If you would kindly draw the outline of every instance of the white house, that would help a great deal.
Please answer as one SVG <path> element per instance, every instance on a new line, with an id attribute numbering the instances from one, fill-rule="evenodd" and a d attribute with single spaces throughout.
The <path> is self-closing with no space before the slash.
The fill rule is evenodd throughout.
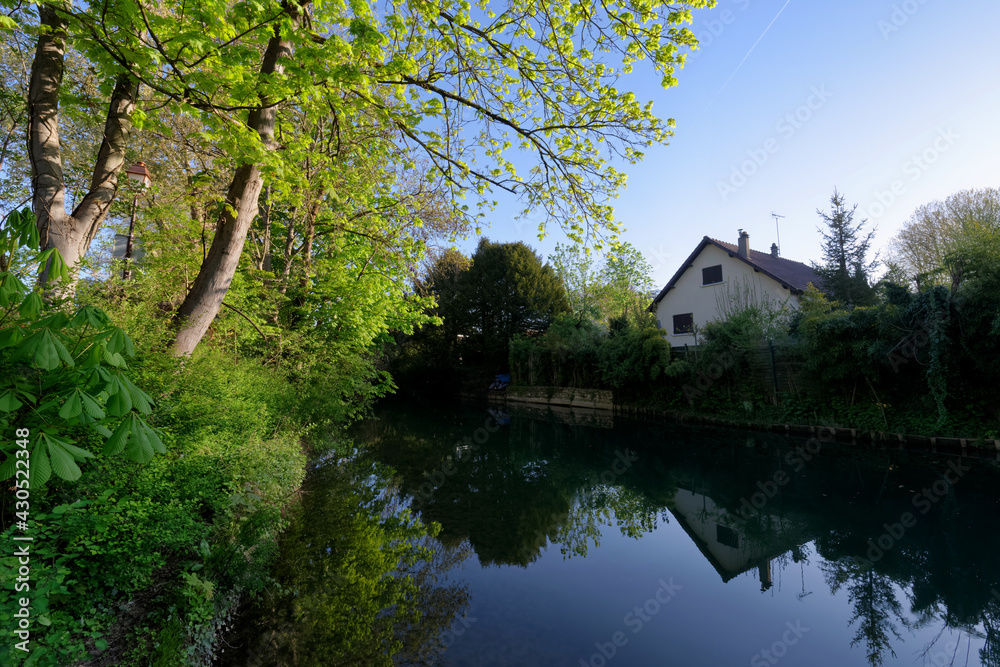
<path id="1" fill-rule="evenodd" d="M 659 328 L 667 330 L 670 343 L 676 346 L 695 344 L 694 331 L 709 322 L 719 318 L 719 303 L 726 298 L 727 291 L 747 286 L 761 299 L 764 294 L 778 302 L 785 302 L 794 307 L 798 306 L 799 298 L 810 282 L 820 287 L 820 278 L 811 267 L 803 263 L 779 257 L 777 245 L 772 244 L 770 254 L 749 249 L 749 233 L 740 230 L 738 245 L 733 245 L 705 236 L 668 283 L 656 296 L 647 311 L 655 313 Z"/>

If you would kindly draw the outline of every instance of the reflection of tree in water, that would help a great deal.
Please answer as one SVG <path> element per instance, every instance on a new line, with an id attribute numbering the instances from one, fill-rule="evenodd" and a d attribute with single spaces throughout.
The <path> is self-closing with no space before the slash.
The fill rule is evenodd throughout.
<path id="1" fill-rule="evenodd" d="M 909 622 L 904 616 L 902 607 L 896 596 L 896 590 L 891 578 L 875 571 L 871 566 L 853 559 L 846 559 L 837 561 L 827 561 L 821 565 L 832 593 L 838 592 L 842 586 L 847 588 L 849 602 L 853 605 L 853 615 L 849 625 L 858 625 L 851 646 L 853 647 L 863 642 L 866 647 L 868 663 L 874 667 L 882 665 L 886 650 L 895 658 L 896 654 L 891 645 L 890 634 L 897 640 L 903 640 L 894 622 L 898 621 L 904 628 L 909 626 Z"/>
<path id="2" fill-rule="evenodd" d="M 983 613 L 983 623 L 985 635 L 985 646 L 979 651 L 980 659 L 984 667 L 1000 667 L 1000 599 L 994 597 Z"/>
<path id="3" fill-rule="evenodd" d="M 565 556 L 585 556 L 590 544 L 598 544 L 602 526 L 617 525 L 625 535 L 636 538 L 656 528 L 658 522 L 667 518 L 665 508 L 672 491 L 659 475 L 644 481 L 625 450 L 609 446 L 604 432 L 565 425 L 514 419 L 510 428 L 501 429 L 481 446 L 462 446 L 462 433 L 474 433 L 484 421 L 483 416 L 469 417 L 464 427 L 450 424 L 436 437 L 430 427 L 441 426 L 424 418 L 400 425 L 398 415 L 392 415 L 367 429 L 366 441 L 375 456 L 395 469 L 399 493 L 408 496 L 412 507 L 425 521 L 441 523 L 440 541 L 449 545 L 469 543 L 482 564 L 527 565 L 536 560 L 547 545 L 557 543 Z"/>
<path id="4" fill-rule="evenodd" d="M 669 515 L 665 508 L 651 501 L 645 493 L 628 487 L 600 485 L 581 489 L 570 511 L 563 515 L 551 538 L 553 543 L 558 544 L 561 552 L 565 557 L 586 556 L 590 543 L 599 547 L 601 526 L 617 526 L 623 535 L 636 539 L 656 529 L 659 522 L 667 523 Z"/>
<path id="5" fill-rule="evenodd" d="M 444 646 L 441 640 L 445 628 L 468 607 L 469 595 L 465 586 L 443 585 L 441 580 L 451 568 L 469 556 L 468 544 L 446 549 L 432 537 L 437 527 L 427 528 L 400 505 L 396 495 L 379 490 L 385 482 L 376 476 L 361 480 L 330 464 L 313 474 L 296 516 L 282 539 L 282 557 L 276 569 L 277 590 L 267 593 L 243 625 L 249 629 L 240 637 L 226 639 L 237 648 L 237 655 L 229 658 L 231 665 L 325 665 L 390 666 L 394 664 L 432 664 Z"/>

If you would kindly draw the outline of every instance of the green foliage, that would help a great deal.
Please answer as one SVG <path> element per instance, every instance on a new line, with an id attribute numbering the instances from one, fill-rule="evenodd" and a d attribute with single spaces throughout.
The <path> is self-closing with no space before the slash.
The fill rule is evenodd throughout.
<path id="1" fill-rule="evenodd" d="M 130 121 L 138 131 L 185 135 L 184 151 L 212 145 L 207 172 L 237 164 L 258 164 L 271 182 L 281 182 L 290 193 L 309 181 L 311 169 L 303 169 L 302 161 L 316 162 L 322 172 L 323 154 L 350 142 L 341 133 L 366 123 L 388 128 L 370 141 L 372 152 L 389 156 L 389 162 L 413 169 L 413 149 L 420 151 L 450 191 L 448 208 L 465 217 L 465 198 L 490 207 L 492 190 L 520 194 L 527 210 L 546 210 L 545 220 L 560 219 L 576 242 L 589 234 L 600 242 L 620 231 L 608 202 L 625 183 L 625 175 L 611 166 L 609 155 L 635 164 L 648 146 L 668 141 L 674 121 L 655 117 L 651 107 L 619 84 L 638 64 L 667 88 L 677 83 L 675 72 L 698 42 L 689 28 L 693 10 L 713 6 L 713 0 L 641 3 L 612 7 L 551 3 L 542 14 L 523 1 L 501 9 L 484 1 L 474 5 L 450 0 L 439 5 L 406 4 L 386 8 L 374 3 L 307 3 L 302 6 L 272 1 L 235 4 L 160 2 L 153 7 L 125 5 L 101 9 L 80 6 L 65 12 L 68 39 L 87 61 L 89 87 L 107 96 L 119 76 L 129 74 L 150 92 Z M 247 101 L 274 100 L 284 151 L 270 150 L 246 123 Z M 289 54 L 278 73 L 260 77 L 261 57 L 273 37 L 280 37 Z M 32 19 L 13 12 L 20 31 L 29 32 Z M 334 190 L 326 195 L 332 204 L 347 197 Z M 467 129 L 467 115 L 476 115 L 478 126 Z M 309 129 L 299 134 L 288 129 L 299 122 Z M 518 168 L 525 156 L 531 158 L 532 167 Z"/>
<path id="2" fill-rule="evenodd" d="M 743 351 L 761 341 L 786 338 L 794 311 L 787 301 L 779 301 L 768 294 L 760 284 L 755 284 L 745 277 L 741 283 L 726 283 L 724 287 L 716 292 L 718 318 L 705 326 L 705 336 L 710 345 L 723 339 L 722 348 Z M 815 298 L 816 289 L 808 298 Z"/>
<path id="3" fill-rule="evenodd" d="M 510 367 L 514 383 L 539 386 L 598 387 L 602 384 L 599 365 L 599 350 L 607 336 L 606 331 L 590 320 L 564 314 L 557 317 L 543 336 L 532 336 L 516 335 L 510 345 Z"/>
<path id="4" fill-rule="evenodd" d="M 890 247 L 894 261 L 905 278 L 899 284 L 915 284 L 919 288 L 941 285 L 946 286 L 955 278 L 947 268 L 947 256 L 961 249 L 970 236 L 983 229 L 1000 229 L 1000 189 L 994 188 L 964 190 L 950 195 L 943 201 L 935 201 L 919 206 L 892 240 Z"/>
<path id="5" fill-rule="evenodd" d="M 626 318 L 612 319 L 608 337 L 598 351 L 598 360 L 602 380 L 605 385 L 616 390 L 622 398 L 640 396 L 646 392 L 649 385 L 653 384 L 665 374 L 670 364 L 670 346 L 666 339 L 666 332 L 656 327 L 651 314 L 645 314 L 630 321 Z"/>
<path id="6" fill-rule="evenodd" d="M 505 369 L 508 359 L 510 341 L 517 334 L 537 335 L 547 329 L 555 316 L 569 310 L 564 288 L 550 265 L 542 263 L 541 258 L 525 243 L 494 243 L 484 238 L 467 264 L 459 254 L 446 254 L 433 266 L 423 285 L 428 294 L 436 299 L 438 306 L 432 313 L 443 320 L 442 333 L 418 337 L 416 343 L 427 345 L 432 361 L 427 367 L 438 368 L 433 362 L 456 367 L 460 356 L 462 366 L 483 368 L 494 373 Z"/>
<path id="7" fill-rule="evenodd" d="M 61 302 L 46 303 L 38 291 L 31 291 L 11 270 L 0 274 L 0 432 L 25 429 L 30 435 L 30 442 L 15 445 L 12 438 L 5 440 L 0 480 L 18 475 L 18 486 L 37 488 L 47 483 L 51 475 L 74 482 L 83 474 L 78 463 L 95 457 L 91 451 L 74 444 L 82 437 L 99 437 L 106 456 L 122 455 L 129 460 L 146 463 L 157 453 L 166 452 L 159 432 L 141 417 L 151 413 L 153 400 L 126 376 L 127 359 L 136 356 L 132 339 L 120 328 L 113 325 L 104 310 L 86 304 L 67 314 Z M 0 248 L 8 254 L 21 247 L 37 250 L 38 234 L 30 211 L 10 212 L 0 234 Z M 70 273 L 54 249 L 36 254 L 34 266 L 50 260 L 50 274 L 67 281 Z"/>
<path id="8" fill-rule="evenodd" d="M 525 385 L 614 389 L 620 398 L 629 398 L 641 395 L 670 372 L 670 347 L 662 330 L 657 329 L 649 314 L 612 319 L 607 330 L 588 320 L 567 316 L 559 317 L 544 335 L 533 337 L 515 337 L 511 344 L 510 364 L 514 382 Z"/>
<path id="9" fill-rule="evenodd" d="M 292 652 L 306 664 L 356 664 L 360 665 L 435 664 L 431 658 L 440 652 L 442 629 L 469 605 L 466 587 L 439 581 L 453 562 L 469 556 L 465 547 L 456 555 L 432 539 L 441 526 L 424 524 L 392 494 L 382 490 L 391 481 L 382 467 L 367 460 L 323 465 L 312 476 L 301 506 L 294 508 L 295 519 L 282 540 L 282 557 L 277 571 L 278 585 L 270 588 L 253 610 L 255 632 L 238 649 L 234 661 L 249 664 L 277 664 Z M 377 482 L 363 485 L 356 483 L 358 476 Z"/>
<path id="10" fill-rule="evenodd" d="M 829 214 L 817 209 L 817 213 L 822 217 L 827 228 L 819 230 L 823 239 L 823 265 L 813 265 L 823 282 L 822 287 L 831 297 L 847 306 L 869 306 L 875 304 L 875 294 L 870 282 L 872 274 L 877 265 L 877 260 L 868 258 L 875 231 L 862 232 L 866 219 L 854 225 L 853 218 L 857 205 L 848 210 L 844 196 L 835 190 L 831 198 L 831 210 Z"/>
<path id="11" fill-rule="evenodd" d="M 652 282 L 649 276 L 651 268 L 641 253 L 628 243 L 620 243 L 606 253 L 601 263 L 592 252 L 579 246 L 557 245 L 555 253 L 549 258 L 554 269 L 564 285 L 572 312 L 579 318 L 589 318 L 603 323 L 612 318 L 641 312 L 645 308 Z"/>
<path id="12" fill-rule="evenodd" d="M 251 360 L 236 365 L 217 353 L 207 351 L 181 368 L 172 360 L 141 356 L 133 370 L 162 396 L 155 418 L 169 445 L 168 453 L 141 465 L 119 457 L 95 458 L 93 472 L 72 485 L 56 480 L 43 489 L 32 489 L 32 520 L 28 532 L 36 538 L 32 566 L 34 617 L 45 616 L 52 624 L 33 631 L 32 639 L 40 665 L 63 665 L 98 654 L 117 638 L 116 652 L 130 644 L 134 655 L 117 654 L 119 664 L 163 664 L 179 664 L 186 651 L 195 651 L 202 662 L 211 655 L 216 639 L 215 618 L 226 613 L 234 594 L 258 595 L 270 581 L 269 568 L 276 553 L 276 536 L 285 524 L 280 512 L 304 476 L 305 458 L 295 415 L 296 389 L 292 384 Z M 10 586 L 0 591 L 0 609 L 13 613 Z M 13 554 L 13 526 L 2 533 L 5 554 Z M 24 656 L 0 653 L 2 664 L 16 664 Z M 15 572 L 5 561 L 5 572 Z"/>

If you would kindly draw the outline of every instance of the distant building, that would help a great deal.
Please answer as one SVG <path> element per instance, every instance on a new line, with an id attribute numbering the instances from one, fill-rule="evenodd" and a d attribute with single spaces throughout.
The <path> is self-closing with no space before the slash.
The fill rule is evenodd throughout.
<path id="1" fill-rule="evenodd" d="M 119 260 L 124 260 L 127 244 L 128 236 L 124 234 L 115 234 L 114 239 L 114 244 L 112 248 L 112 259 Z M 133 237 L 133 241 L 132 262 L 139 263 L 146 256 L 141 241 Z"/>
<path id="2" fill-rule="evenodd" d="M 726 291 L 748 286 L 760 296 L 764 294 L 778 302 L 785 302 L 794 307 L 798 306 L 799 298 L 810 283 L 820 286 L 820 278 L 811 267 L 803 263 L 779 257 L 777 244 L 772 244 L 770 253 L 756 251 L 749 248 L 749 234 L 741 230 L 737 245 L 733 245 L 706 236 L 684 262 L 664 288 L 656 295 L 647 310 L 655 314 L 659 327 L 666 330 L 671 345 L 695 344 L 694 331 L 719 318 L 719 300 L 726 298 Z"/>

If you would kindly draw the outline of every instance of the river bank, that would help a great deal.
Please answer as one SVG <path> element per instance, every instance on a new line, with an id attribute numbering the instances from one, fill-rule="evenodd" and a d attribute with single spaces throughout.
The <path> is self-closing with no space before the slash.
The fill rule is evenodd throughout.
<path id="1" fill-rule="evenodd" d="M 911 450 L 994 457 L 1000 462 L 1000 439 L 985 437 L 950 437 L 901 433 L 845 426 L 836 421 L 820 424 L 775 422 L 769 417 L 779 411 L 774 408 L 750 409 L 745 419 L 694 410 L 684 410 L 650 407 L 646 404 L 615 402 L 613 391 L 607 390 L 556 387 L 525 387 L 513 386 L 504 391 L 491 391 L 486 397 L 486 401 L 517 404 L 532 404 L 597 410 L 652 421 L 710 425 L 779 433 L 791 436 L 812 437 L 821 432 L 836 441 L 854 444 L 867 444 Z"/>

